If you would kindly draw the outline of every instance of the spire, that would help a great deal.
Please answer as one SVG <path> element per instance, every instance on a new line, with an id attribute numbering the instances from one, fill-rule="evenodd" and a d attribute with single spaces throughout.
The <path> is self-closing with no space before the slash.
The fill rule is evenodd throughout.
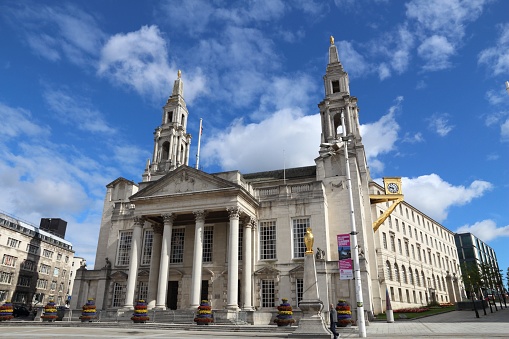
<path id="1" fill-rule="evenodd" d="M 181 70 L 178 70 L 177 76 L 178 76 L 174 83 L 172 94 L 172 96 L 179 95 L 183 97 L 183 83 L 181 77 Z"/>
<path id="2" fill-rule="evenodd" d="M 329 59 L 329 65 L 333 65 L 337 67 L 339 65 L 340 70 L 344 72 L 343 67 L 339 59 L 337 48 L 334 44 L 334 37 L 330 35 Z"/>

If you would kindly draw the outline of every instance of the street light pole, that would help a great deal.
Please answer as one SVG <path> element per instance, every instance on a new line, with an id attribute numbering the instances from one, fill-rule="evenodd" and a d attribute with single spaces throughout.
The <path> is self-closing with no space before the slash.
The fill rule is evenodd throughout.
<path id="1" fill-rule="evenodd" d="M 364 338 L 366 337 L 366 328 L 364 314 L 363 300 L 359 258 L 359 246 L 358 248 L 356 225 L 354 211 L 354 206 L 350 170 L 348 148 L 348 144 L 349 136 L 348 138 L 345 124 L 344 109 L 341 110 L 341 121 L 343 129 L 343 134 L 342 139 L 344 146 L 346 165 L 346 174 L 349 197 L 350 209 L 351 233 L 350 232 L 351 237 L 353 253 L 354 279 L 356 295 L 357 311 L 357 323 L 359 331 L 359 337 Z"/>

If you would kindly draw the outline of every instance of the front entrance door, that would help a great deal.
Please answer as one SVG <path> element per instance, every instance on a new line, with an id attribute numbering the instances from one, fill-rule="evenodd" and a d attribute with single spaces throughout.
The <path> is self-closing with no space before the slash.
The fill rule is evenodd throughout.
<path id="1" fill-rule="evenodd" d="M 202 280 L 201 289 L 201 300 L 208 300 L 208 280 Z"/>
<path id="2" fill-rule="evenodd" d="M 168 284 L 167 303 L 167 307 L 172 310 L 176 310 L 177 309 L 178 291 L 178 281 L 169 281 Z"/>

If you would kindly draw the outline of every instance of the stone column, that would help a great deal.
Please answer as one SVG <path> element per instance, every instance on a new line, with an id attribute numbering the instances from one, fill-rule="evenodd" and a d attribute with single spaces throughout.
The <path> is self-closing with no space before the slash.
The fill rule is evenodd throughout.
<path id="1" fill-rule="evenodd" d="M 166 299 L 168 280 L 168 276 L 169 262 L 171 251 L 171 242 L 173 222 L 175 218 L 174 213 L 163 215 L 164 224 L 159 263 L 159 272 L 157 290 L 156 304 L 156 308 L 161 309 L 166 309 Z"/>
<path id="2" fill-rule="evenodd" d="M 131 245 L 130 259 L 128 276 L 126 296 L 124 307 L 128 309 L 133 309 L 134 295 L 135 291 L 138 272 L 138 267 L 140 259 L 141 253 L 141 246 L 142 230 L 145 220 L 144 218 L 140 217 L 134 217 L 134 224 Z"/>
<path id="3" fill-rule="evenodd" d="M 193 212 L 195 216 L 196 220 L 195 228 L 194 251 L 193 261 L 192 276 L 192 280 L 190 298 L 190 309 L 194 310 L 200 305 L 201 289 L 202 272 L 203 250 L 203 231 L 205 220 L 206 212 L 202 210 Z"/>
<path id="4" fill-rule="evenodd" d="M 230 228 L 228 246 L 228 251 L 229 255 L 228 262 L 228 267 L 227 304 L 226 309 L 238 310 L 238 252 L 239 226 L 240 208 L 238 207 L 227 208 L 230 220 Z"/>
<path id="5" fill-rule="evenodd" d="M 149 279 L 148 294 L 148 309 L 152 309 L 156 306 L 156 302 L 158 287 L 160 262 L 161 256 L 162 239 L 163 227 L 159 224 L 153 224 L 153 239 L 151 256 L 150 267 Z"/>
<path id="6" fill-rule="evenodd" d="M 252 292 L 251 294 L 252 286 L 252 228 L 256 221 L 252 218 L 248 218 L 244 224 L 243 251 L 243 291 L 244 301 L 243 310 L 249 311 L 253 311 L 252 300 Z"/>

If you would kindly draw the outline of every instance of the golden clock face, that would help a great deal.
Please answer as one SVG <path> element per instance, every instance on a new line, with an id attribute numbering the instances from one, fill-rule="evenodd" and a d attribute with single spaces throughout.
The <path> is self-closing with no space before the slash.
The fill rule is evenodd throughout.
<path id="1" fill-rule="evenodd" d="M 389 193 L 395 194 L 399 192 L 399 186 L 395 183 L 390 183 L 387 185 L 387 189 Z"/>

